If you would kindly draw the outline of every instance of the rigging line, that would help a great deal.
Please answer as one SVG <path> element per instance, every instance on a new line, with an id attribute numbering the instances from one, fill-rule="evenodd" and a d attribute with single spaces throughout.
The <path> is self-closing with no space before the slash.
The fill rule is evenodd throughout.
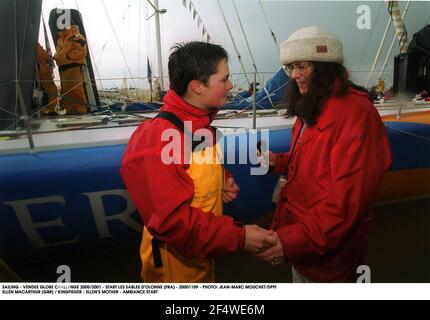
<path id="1" fill-rule="evenodd" d="M 148 21 L 149 13 L 149 4 L 150 3 L 146 2 L 146 7 L 145 18 L 146 16 L 145 22 L 147 26 L 147 27 L 145 30 L 145 35 L 147 52 L 147 56 L 149 56 L 151 53 L 151 61 L 152 59 L 152 55 L 154 50 L 154 48 L 152 52 L 149 52 L 148 48 L 151 48 L 150 44 L 152 43 L 151 34 L 151 26 Z"/>
<path id="2" fill-rule="evenodd" d="M 14 113 L 8 110 L 3 108 L 3 107 L 0 106 L 0 110 L 10 114 L 14 116 L 15 117 L 19 117 L 19 114 Z"/>
<path id="3" fill-rule="evenodd" d="M 23 67 L 22 69 L 24 57 L 26 51 L 25 46 L 25 42 L 27 33 L 28 21 L 31 19 L 26 19 L 24 27 L 24 32 L 22 40 L 22 44 L 21 49 L 22 47 L 22 53 L 20 58 L 19 69 L 19 79 L 17 77 L 17 82 L 20 78 L 21 80 L 22 75 Z M 25 16 L 28 17 L 29 17 L 29 7 L 30 3 L 28 1 L 27 3 L 26 12 Z"/>
<path id="4" fill-rule="evenodd" d="M 430 142 L 430 138 L 423 136 L 418 135 L 407 131 L 392 127 L 392 126 L 386 124 L 386 127 L 390 129 L 401 133 L 407 135 L 424 140 Z"/>
<path id="5" fill-rule="evenodd" d="M 377 51 L 377 53 L 371 69 L 369 73 L 367 81 L 365 85 L 366 88 L 369 88 L 369 83 L 372 77 L 373 73 L 374 72 L 381 53 L 382 51 L 383 45 L 384 47 L 386 37 L 388 33 L 389 29 L 391 25 L 391 17 L 389 17 L 380 45 Z"/>
<path id="6" fill-rule="evenodd" d="M 280 53 L 280 50 L 279 45 L 278 45 L 276 36 L 273 31 L 271 27 L 268 19 L 264 8 L 262 3 L 261 0 L 259 0 L 259 3 L 264 17 L 266 21 L 266 23 L 270 31 L 271 35 L 273 39 L 278 53 Z"/>
<path id="7" fill-rule="evenodd" d="M 108 38 L 104 43 L 102 47 L 102 51 L 100 53 L 97 58 L 97 61 L 99 61 L 101 57 L 101 56 L 104 52 L 104 50 L 106 46 L 114 34 L 112 31 Z M 118 27 L 121 22 L 122 22 L 124 17 L 126 14 L 129 8 L 128 4 L 126 7 L 126 8 L 123 13 L 122 16 L 116 24 L 116 27 Z"/>
<path id="8" fill-rule="evenodd" d="M 245 77 L 249 87 L 251 84 L 250 80 L 248 78 L 246 70 L 243 63 L 241 55 L 237 47 L 236 43 L 234 39 L 229 25 L 221 5 L 220 0 L 217 0 L 218 5 L 221 12 L 226 26 L 232 42 L 238 59 L 241 65 Z"/>
<path id="9" fill-rule="evenodd" d="M 139 1 L 138 12 L 138 17 L 139 15 L 138 22 L 138 77 L 141 77 L 141 37 L 142 19 L 142 3 L 143 2 Z M 139 78 L 138 83 L 139 88 L 141 85 L 141 81 Z"/>
<path id="10" fill-rule="evenodd" d="M 88 36 L 86 39 L 88 51 L 89 51 L 91 60 L 94 61 L 94 65 L 96 73 L 99 79 L 101 78 L 99 72 L 96 61 L 94 58 L 94 56 L 92 48 L 88 39 Z M 107 98 L 107 97 L 104 91 L 104 89 L 102 81 L 100 79 L 100 85 L 103 91 L 104 97 L 106 100 Z M 77 2 L 77 0 L 75 0 L 75 3 L 77 8 L 79 12 L 81 11 Z M 93 80 L 96 81 L 96 79 Z M 91 85 L 92 87 L 92 82 Z M 97 89 L 97 84 L 96 87 Z"/>
<path id="11" fill-rule="evenodd" d="M 252 52 L 250 48 L 249 43 L 246 36 L 241 19 L 237 9 L 236 2 L 233 0 L 233 4 L 235 11 L 242 33 L 243 34 L 246 45 L 247 48 L 253 63 L 254 71 L 257 72 L 257 68 L 255 60 L 252 54 Z M 258 77 L 260 82 L 261 82 L 259 77 Z"/>
<path id="12" fill-rule="evenodd" d="M 205 11 L 203 6 L 200 2 L 200 0 L 197 0 L 197 1 L 199 4 L 199 10 L 201 10 L 205 16 L 205 22 L 208 22 L 209 27 L 210 25 L 212 35 L 214 35 L 217 39 L 221 39 L 220 38 L 216 32 L 216 28 L 213 28 L 212 23 L 211 25 L 209 18 L 208 20 L 208 16 Z"/>
<path id="13" fill-rule="evenodd" d="M 175 31 L 175 27 L 174 29 L 169 22 L 167 20 L 164 19 L 163 18 L 162 23 L 166 23 L 168 26 L 171 32 L 175 34 L 176 38 L 180 38 L 179 34 Z"/>
<path id="14" fill-rule="evenodd" d="M 245 40 L 246 45 L 250 55 L 253 62 L 254 70 L 258 79 L 258 80 L 262 85 L 263 83 L 257 69 L 256 63 L 249 45 L 249 43 L 245 33 L 241 19 L 237 8 L 235 0 L 233 0 L 233 3 L 236 15 L 238 19 L 243 36 Z M 272 99 L 271 101 L 270 95 L 267 94 L 267 91 L 265 91 L 270 102 L 273 108 L 274 106 Z"/>
<path id="15" fill-rule="evenodd" d="M 286 86 L 288 82 L 283 84 L 278 88 L 269 93 L 271 95 L 282 89 Z M 260 100 L 256 101 L 256 105 L 257 103 L 261 108 L 266 109 L 259 105 L 265 98 L 266 97 L 262 97 Z M 240 101 L 239 99 L 239 103 L 244 100 L 248 99 L 249 97 L 247 98 L 242 98 Z M 250 104 L 245 108 L 250 108 L 248 107 L 252 106 L 252 102 L 250 102 Z M 267 94 L 268 92 L 266 88 L 262 88 L 264 89 Z"/>
<path id="16" fill-rule="evenodd" d="M 108 13 L 104 0 L 102 0 L 102 3 L 106 14 L 108 18 L 110 24 L 113 31 L 118 45 L 125 63 L 127 67 L 129 73 L 132 78 L 133 78 L 130 68 L 128 64 L 122 48 L 120 42 L 116 33 L 113 26 L 112 21 Z M 133 79 L 132 79 L 134 87 L 136 87 L 136 86 Z"/>
<path id="17" fill-rule="evenodd" d="M 16 77 L 15 86 L 15 111 L 17 111 L 19 103 L 21 113 L 21 117 L 14 123 L 12 124 L 12 128 L 17 123 L 22 120 L 24 124 L 29 145 L 31 150 L 34 151 L 34 143 L 33 139 L 29 125 L 29 120 L 21 88 L 21 85 L 18 78 L 18 45 L 17 28 L 18 28 L 17 24 L 18 20 L 17 4 L 18 3 L 14 2 L 14 23 L 15 39 L 14 43 L 15 47 L 15 73 Z M 22 48 L 22 57 L 21 64 L 20 68 L 22 68 L 22 62 L 25 50 L 24 44 L 25 44 L 27 23 L 30 19 L 29 16 L 29 2 L 27 2 L 27 8 L 25 17 L 27 18 L 24 28 L 24 34 Z M 21 73 L 19 76 L 21 77 Z"/>
<path id="18" fill-rule="evenodd" d="M 371 28 L 371 32 L 369 36 L 364 50 L 359 63 L 358 68 L 360 70 L 365 56 L 371 39 L 373 35 L 376 28 Z M 379 17 L 382 7 L 384 4 L 385 3 L 381 2 L 375 21 L 378 21 Z M 390 19 L 387 24 L 390 25 Z"/>
<path id="19" fill-rule="evenodd" d="M 148 18 L 145 18 L 144 23 L 145 26 L 146 24 L 145 31 L 145 38 L 146 50 L 147 60 L 149 60 L 151 66 L 151 62 L 156 54 L 156 52 L 154 55 L 154 46 L 151 46 L 152 41 L 151 32 L 151 26 L 149 23 Z M 145 17 L 149 17 L 149 4 L 150 3 L 146 2 L 146 6 Z M 147 73 L 148 75 L 148 69 L 146 68 Z M 148 82 L 149 84 L 149 80 L 148 78 Z M 151 50 L 152 47 L 152 52 Z"/>
<path id="20" fill-rule="evenodd" d="M 67 94 L 85 82 L 83 81 L 82 81 L 78 83 L 66 92 L 62 94 L 59 95 L 58 98 L 60 100 L 64 98 L 77 102 L 82 102 L 82 104 L 86 104 L 91 106 L 91 104 L 85 102 L 85 103 L 79 100 L 71 98 L 72 97 L 66 97 Z M 42 111 L 47 108 L 50 103 L 46 104 L 48 105 L 43 106 L 35 111 L 34 113 L 29 116 L 29 119 L 33 118 L 36 115 L 41 111 Z M 19 120 L 15 123 L 15 124 L 19 122 Z M 9 128 L 11 127 L 10 125 Z M 73 81 L 72 79 L 71 81 Z"/>

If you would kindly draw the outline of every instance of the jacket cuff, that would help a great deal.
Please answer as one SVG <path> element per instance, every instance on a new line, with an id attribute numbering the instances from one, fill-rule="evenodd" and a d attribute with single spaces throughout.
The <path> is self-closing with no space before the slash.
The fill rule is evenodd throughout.
<path id="1" fill-rule="evenodd" d="M 231 171 L 227 170 L 225 170 L 224 173 L 224 181 L 225 181 L 229 178 L 234 178 L 234 177 Z"/>
<path id="2" fill-rule="evenodd" d="M 246 238 L 245 228 L 243 226 L 239 226 L 241 227 L 238 227 L 239 240 L 238 245 L 238 251 L 241 250 L 243 250 L 245 245 L 245 236 Z"/>

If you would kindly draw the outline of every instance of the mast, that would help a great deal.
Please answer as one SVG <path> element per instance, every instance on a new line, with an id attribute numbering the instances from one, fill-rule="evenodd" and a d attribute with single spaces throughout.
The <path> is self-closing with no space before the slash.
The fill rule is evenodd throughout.
<path id="1" fill-rule="evenodd" d="M 408 1 L 403 12 L 402 16 L 400 16 L 400 11 L 399 6 L 397 1 L 390 1 L 388 4 L 388 10 L 390 14 L 390 17 L 387 23 L 385 31 L 379 47 L 372 67 L 369 73 L 367 81 L 365 85 L 368 89 L 374 71 L 387 35 L 389 28 L 391 20 L 392 20 L 395 27 L 395 34 L 388 52 L 380 72 L 378 78 L 381 78 L 384 72 L 394 44 L 396 37 L 400 40 L 401 53 L 407 52 L 407 50 L 409 43 L 407 40 L 407 35 L 403 21 L 408 10 L 409 9 L 410 1 Z"/>
<path id="2" fill-rule="evenodd" d="M 398 34 L 396 28 L 396 35 L 394 36 L 388 52 L 379 75 L 379 78 L 381 78 L 384 72 L 388 62 L 388 60 L 391 54 L 396 37 Z M 411 1 L 408 1 L 406 5 L 403 13 L 401 17 L 398 17 L 401 19 L 402 23 L 409 9 L 409 4 L 410 6 Z M 400 41 L 401 51 L 402 54 L 405 47 L 407 52 L 407 48 L 409 45 L 409 43 L 405 44 L 405 42 Z M 403 38 L 404 32 L 403 31 L 400 35 L 402 39 Z M 404 25 L 403 23 L 403 27 L 404 29 Z M 407 38 L 406 41 L 407 43 Z"/>
<path id="3" fill-rule="evenodd" d="M 390 14 L 391 14 L 395 28 L 396 34 L 397 37 L 400 42 L 400 52 L 402 53 L 406 53 L 408 49 L 409 43 L 408 39 L 407 38 L 407 34 L 403 18 L 405 18 L 400 15 L 400 10 L 399 6 L 398 1 L 391 1 L 389 5 Z M 408 7 L 410 2 L 411 1 L 408 1 Z M 405 12 L 407 11 L 406 9 Z"/>
<path id="4" fill-rule="evenodd" d="M 164 90 L 164 81 L 162 63 L 161 39 L 160 30 L 160 14 L 166 13 L 168 11 L 165 9 L 159 9 L 159 5 L 158 0 L 154 0 L 154 4 L 149 0 L 147 0 L 149 4 L 153 7 L 154 11 L 155 19 L 156 32 L 157 44 L 157 51 L 158 69 L 159 77 L 162 90 Z M 148 18 L 152 17 L 152 15 Z"/>

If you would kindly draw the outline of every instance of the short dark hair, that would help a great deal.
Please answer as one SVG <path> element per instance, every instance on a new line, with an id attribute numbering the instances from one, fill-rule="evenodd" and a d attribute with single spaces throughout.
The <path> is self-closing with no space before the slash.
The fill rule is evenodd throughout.
<path id="1" fill-rule="evenodd" d="M 289 81 L 286 88 L 284 98 L 283 99 L 287 109 L 287 116 L 290 117 L 299 116 L 310 126 L 316 124 L 319 115 L 326 99 L 331 95 L 341 96 L 345 94 L 351 83 L 348 80 L 348 73 L 344 66 L 341 64 L 333 62 L 312 62 L 314 68 L 307 92 L 303 96 L 301 93 L 295 81 Z"/>
<path id="2" fill-rule="evenodd" d="M 224 60 L 228 61 L 228 54 L 225 49 L 218 45 L 204 42 L 193 41 L 195 42 L 181 43 L 177 44 L 171 48 L 171 53 L 169 57 L 168 65 L 170 82 L 171 87 L 179 96 L 183 96 L 186 92 L 189 83 L 194 80 L 198 80 L 207 85 L 209 77 L 217 72 L 217 68 L 220 61 Z"/>

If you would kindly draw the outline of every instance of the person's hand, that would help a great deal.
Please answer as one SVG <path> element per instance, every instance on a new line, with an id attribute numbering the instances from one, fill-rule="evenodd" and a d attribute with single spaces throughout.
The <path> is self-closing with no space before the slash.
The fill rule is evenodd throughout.
<path id="1" fill-rule="evenodd" d="M 256 257 L 261 259 L 272 264 L 272 265 L 276 265 L 285 262 L 285 257 L 283 248 L 278 235 L 276 232 L 273 232 L 276 241 L 274 245 L 266 250 L 260 253 L 256 254 Z"/>
<path id="2" fill-rule="evenodd" d="M 262 155 L 260 151 L 257 148 L 257 156 L 259 157 L 260 165 L 268 168 L 267 161 L 269 162 L 269 167 L 274 167 L 276 164 L 276 154 L 273 152 L 269 150 L 268 155 L 269 156 Z"/>
<path id="3" fill-rule="evenodd" d="M 236 184 L 233 177 L 229 177 L 225 182 L 222 195 L 222 201 L 223 199 L 224 203 L 228 203 L 232 201 L 237 198 L 237 196 L 240 190 L 239 186 Z"/>
<path id="4" fill-rule="evenodd" d="M 256 225 L 246 225 L 245 228 L 246 233 L 244 250 L 254 254 L 260 253 L 268 249 L 276 244 L 276 238 L 273 231 L 264 229 Z"/>

